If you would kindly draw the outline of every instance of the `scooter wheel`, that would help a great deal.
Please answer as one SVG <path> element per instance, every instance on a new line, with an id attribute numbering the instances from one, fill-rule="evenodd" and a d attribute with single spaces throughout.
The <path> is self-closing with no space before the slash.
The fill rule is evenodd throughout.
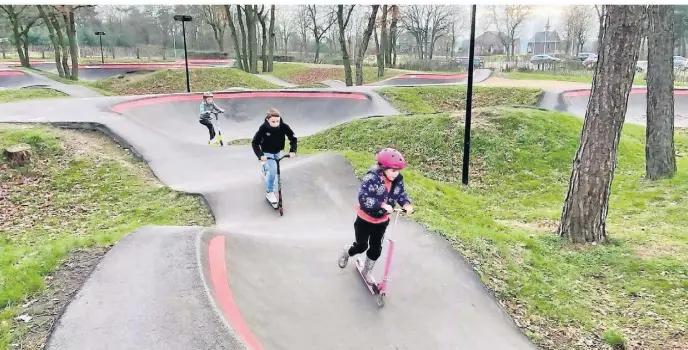
<path id="1" fill-rule="evenodd" d="M 377 295 L 376 296 L 376 301 L 379 308 L 380 308 L 384 307 L 385 303 L 385 295 L 383 294 L 379 294 Z"/>
<path id="2" fill-rule="evenodd" d="M 280 216 L 283 216 L 284 211 L 282 207 L 279 207 L 279 210 L 278 208 Z"/>

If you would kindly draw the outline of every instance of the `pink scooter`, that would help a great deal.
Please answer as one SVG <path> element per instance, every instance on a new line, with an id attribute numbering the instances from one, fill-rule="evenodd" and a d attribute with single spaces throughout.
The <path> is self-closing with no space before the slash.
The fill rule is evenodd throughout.
<path id="1" fill-rule="evenodd" d="M 389 278 L 390 269 L 394 246 L 394 241 L 391 234 L 395 230 L 399 216 L 401 212 L 407 212 L 401 208 L 395 208 L 393 212 L 396 212 L 393 228 L 386 234 L 386 238 L 389 242 L 385 264 L 384 269 L 384 275 L 381 283 L 368 284 L 365 280 L 365 278 L 362 273 L 364 266 L 363 258 L 359 255 L 356 259 L 356 267 L 358 271 L 372 295 L 375 295 L 378 307 L 384 307 L 385 301 L 385 297 L 387 293 L 387 285 Z"/>

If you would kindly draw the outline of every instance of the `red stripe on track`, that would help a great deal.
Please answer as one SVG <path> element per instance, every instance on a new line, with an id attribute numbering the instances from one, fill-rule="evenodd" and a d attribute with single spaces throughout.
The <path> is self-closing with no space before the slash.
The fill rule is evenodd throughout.
<path id="1" fill-rule="evenodd" d="M 20 71 L 4 70 L 5 71 L 0 71 L 0 76 L 20 76 L 25 75 L 25 73 Z"/>
<path id="2" fill-rule="evenodd" d="M 238 334 L 242 337 L 245 344 L 252 350 L 263 350 L 262 346 L 254 336 L 246 324 L 233 298 L 228 279 L 227 274 L 225 255 L 225 236 L 221 235 L 213 238 L 209 244 L 208 256 L 211 278 L 216 297 L 227 319 Z"/>

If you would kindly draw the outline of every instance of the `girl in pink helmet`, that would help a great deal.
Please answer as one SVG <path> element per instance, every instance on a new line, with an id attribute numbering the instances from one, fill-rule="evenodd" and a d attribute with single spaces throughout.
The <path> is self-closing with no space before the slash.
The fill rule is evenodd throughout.
<path id="1" fill-rule="evenodd" d="M 355 240 L 351 246 L 346 246 L 338 261 L 340 268 L 345 268 L 351 256 L 366 252 L 366 258 L 363 271 L 362 271 L 367 283 L 372 284 L 376 282 L 371 273 L 375 263 L 381 254 L 383 240 L 385 232 L 389 223 L 389 216 L 393 211 L 393 205 L 398 204 L 411 214 L 413 210 L 403 183 L 403 177 L 400 172 L 406 165 L 403 155 L 397 150 L 390 148 L 385 148 L 376 155 L 377 166 L 370 168 L 361 181 L 358 197 L 357 216 L 354 224 Z"/>

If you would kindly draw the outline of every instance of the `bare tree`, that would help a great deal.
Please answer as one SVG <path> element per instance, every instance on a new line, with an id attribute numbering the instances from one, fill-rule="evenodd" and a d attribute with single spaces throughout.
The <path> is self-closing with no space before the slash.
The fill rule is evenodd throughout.
<path id="1" fill-rule="evenodd" d="M 61 58 L 62 46 L 58 38 L 55 27 L 51 21 L 52 21 L 48 14 L 50 13 L 54 19 L 54 12 L 49 9 L 46 10 L 42 5 L 36 5 L 37 9 L 47 28 L 49 33 L 49 37 L 53 45 L 54 51 L 54 56 L 57 70 L 60 77 L 65 77 L 65 72 L 63 67 L 61 63 Z"/>
<path id="2" fill-rule="evenodd" d="M 500 40 L 505 47 L 508 61 L 513 58 L 515 50 L 515 43 L 516 37 L 520 32 L 521 27 L 523 23 L 530 15 L 532 10 L 532 6 L 526 5 L 513 5 L 497 6 L 491 5 L 489 8 L 489 12 L 491 16 L 491 24 L 494 25 L 499 34 Z"/>
<path id="3" fill-rule="evenodd" d="M 392 5 L 390 8 L 391 15 L 390 30 L 389 38 L 388 42 L 389 42 L 387 53 L 385 61 L 390 69 L 391 68 L 396 66 L 396 50 L 398 35 L 399 33 L 397 27 L 398 22 L 399 18 L 399 9 L 398 5 Z"/>
<path id="4" fill-rule="evenodd" d="M 269 36 L 268 61 L 268 72 L 272 72 L 274 65 L 274 59 L 275 41 L 276 37 L 275 30 L 275 5 L 271 5 L 270 8 Z"/>
<path id="5" fill-rule="evenodd" d="M 268 37 L 267 32 L 267 27 L 266 22 L 269 12 L 265 12 L 265 6 L 261 5 L 260 11 L 257 11 L 257 18 L 260 24 L 261 28 L 261 52 L 262 68 L 262 72 L 268 71 L 267 48 L 268 41 L 267 38 Z M 257 8 L 257 6 L 254 7 Z"/>
<path id="6" fill-rule="evenodd" d="M 36 24 L 41 17 L 33 6 L 25 5 L 4 5 L 0 7 L 7 15 L 12 29 L 15 46 L 22 66 L 29 68 L 30 66 L 30 62 L 28 50 L 28 34 L 31 28 Z"/>
<path id="7" fill-rule="evenodd" d="M 226 13 L 223 13 L 222 6 L 214 5 L 202 5 L 202 9 L 205 22 L 211 27 L 220 52 L 224 52 L 224 35 L 227 25 L 227 20 Z"/>
<path id="8" fill-rule="evenodd" d="M 572 49 L 576 55 L 581 52 L 591 33 L 591 29 L 594 23 L 594 18 L 591 6 L 583 5 L 572 5 L 567 7 L 563 14 L 563 32 L 567 42 L 567 49 Z"/>
<path id="9" fill-rule="evenodd" d="M 465 14 L 460 6 L 452 5 L 450 8 L 450 15 L 449 22 L 450 20 L 449 30 L 449 34 L 451 38 L 450 44 L 451 48 L 450 56 L 454 58 L 457 37 L 463 34 L 467 28 L 467 24 L 465 20 Z"/>
<path id="10" fill-rule="evenodd" d="M 602 242 L 607 241 L 606 222 L 611 186 L 617 161 L 617 149 L 624 122 L 628 99 L 632 85 L 639 53 L 640 39 L 646 6 L 609 6 L 600 44 L 600 53 L 594 76 L 579 146 L 574 158 L 571 176 L 558 230 L 560 237 L 568 237 L 573 243 Z"/>
<path id="11" fill-rule="evenodd" d="M 227 21 L 227 23 L 230 29 L 230 34 L 232 42 L 234 47 L 234 51 L 236 59 L 236 63 L 239 68 L 245 71 L 248 69 L 244 67 L 241 55 L 241 49 L 238 38 L 233 18 L 231 11 L 230 5 L 223 5 L 225 10 L 225 14 Z"/>
<path id="12" fill-rule="evenodd" d="M 674 7 L 670 5 L 650 5 L 648 9 L 649 24 L 647 68 L 647 119 L 645 152 L 646 156 L 646 178 L 653 180 L 673 177 L 677 170 L 674 140 L 674 77 L 673 62 L 674 40 L 674 24 L 673 17 Z"/>
<path id="13" fill-rule="evenodd" d="M 355 5 L 347 5 L 346 14 L 345 13 L 344 5 L 337 5 L 337 18 L 339 33 L 339 41 L 341 49 L 344 68 L 345 74 L 345 80 L 346 86 L 352 86 L 353 82 L 351 66 L 349 54 L 349 49 L 346 42 L 346 29 L 349 23 L 350 17 Z"/>
<path id="14" fill-rule="evenodd" d="M 366 53 L 371 35 L 372 35 L 376 20 L 378 11 L 379 5 L 372 5 L 372 9 L 365 32 L 363 33 L 362 42 L 359 48 L 357 56 L 355 60 L 356 72 L 356 85 L 363 85 L 363 68 L 362 63 Z"/>
<path id="15" fill-rule="evenodd" d="M 289 40 L 293 33 L 292 29 L 293 25 L 292 26 L 293 21 L 296 17 L 295 15 L 290 17 L 283 7 L 280 7 L 280 11 L 277 11 L 275 21 L 280 41 L 283 46 L 283 54 L 286 56 L 288 53 Z"/>
<path id="16" fill-rule="evenodd" d="M 240 29 L 242 45 L 241 44 L 242 50 L 240 58 L 243 62 L 242 64 L 244 71 L 249 72 L 251 71 L 251 66 L 249 60 L 249 42 L 246 28 L 244 25 L 244 21 L 242 18 L 242 12 L 246 17 L 246 25 L 248 25 L 249 15 L 248 13 L 252 12 L 250 8 L 244 11 L 241 5 L 236 5 L 238 22 Z"/>
<path id="17" fill-rule="evenodd" d="M 378 46 L 378 73 L 377 71 L 378 78 L 384 76 L 385 60 L 386 58 L 387 48 L 389 44 L 388 41 L 387 23 L 388 11 L 388 5 L 383 5 L 382 13 L 380 21 L 380 32 L 381 30 L 380 39 L 380 43 Z M 375 34 L 375 35 L 377 39 L 377 34 Z"/>
<path id="18" fill-rule="evenodd" d="M 446 33 L 450 25 L 450 12 L 447 5 L 412 5 L 404 7 L 401 17 L 401 21 L 405 30 L 413 35 L 419 48 L 419 58 L 431 60 L 434 52 L 435 43 L 440 37 Z"/>
<path id="19" fill-rule="evenodd" d="M 312 31 L 315 42 L 315 54 L 314 63 L 318 62 L 320 51 L 320 44 L 322 38 L 337 20 L 333 13 L 322 6 L 312 5 L 306 5 L 306 13 L 308 20 L 308 28 Z"/>
<path id="20" fill-rule="evenodd" d="M 296 18 L 298 25 L 298 30 L 300 53 L 301 58 L 303 60 L 306 49 L 307 49 L 308 39 L 307 37 L 308 31 L 309 20 L 307 12 L 307 8 L 303 6 L 300 6 L 297 11 Z"/>

